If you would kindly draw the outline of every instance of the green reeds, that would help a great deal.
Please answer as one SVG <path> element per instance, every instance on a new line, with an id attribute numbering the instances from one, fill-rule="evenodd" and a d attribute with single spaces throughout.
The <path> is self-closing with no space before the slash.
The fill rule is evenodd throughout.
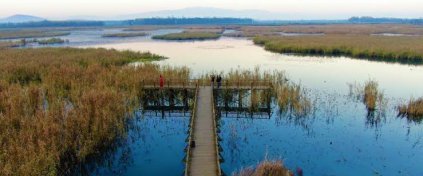
<path id="1" fill-rule="evenodd" d="M 415 99 L 411 99 L 406 105 L 401 105 L 398 107 L 399 115 L 405 117 L 406 117 L 410 120 L 418 122 L 421 122 L 423 119 L 423 98 L 421 98 L 414 100 Z"/>
<path id="2" fill-rule="evenodd" d="M 293 175 L 293 173 L 283 165 L 282 161 L 278 160 L 273 161 L 265 160 L 264 160 L 254 167 L 255 166 L 248 167 L 241 170 L 232 174 L 234 176 L 289 176 Z"/>

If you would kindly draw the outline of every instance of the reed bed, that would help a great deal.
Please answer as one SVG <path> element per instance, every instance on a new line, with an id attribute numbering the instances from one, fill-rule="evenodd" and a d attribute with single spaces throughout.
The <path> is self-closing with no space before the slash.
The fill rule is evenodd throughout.
<path id="1" fill-rule="evenodd" d="M 22 29 L 20 30 L 0 30 L 0 39 L 12 39 L 29 38 L 48 37 L 53 37 L 69 35 L 70 34 L 69 32 L 61 31 L 40 30 L 35 30 L 37 29 L 32 30 Z"/>
<path id="2" fill-rule="evenodd" d="M 148 35 L 147 33 L 141 32 L 135 32 L 131 33 L 120 33 L 106 34 L 102 35 L 102 37 L 109 38 L 121 38 L 136 37 L 140 37 Z"/>
<path id="3" fill-rule="evenodd" d="M 349 96 L 354 98 L 354 99 L 362 101 L 365 105 L 368 111 L 373 111 L 377 110 L 384 111 L 386 107 L 386 100 L 385 100 L 383 92 L 379 90 L 378 83 L 373 80 L 369 80 L 365 82 L 364 86 L 361 85 L 356 83 L 352 84 L 349 84 L 349 92 L 350 90 Z"/>
<path id="4" fill-rule="evenodd" d="M 162 35 L 153 36 L 152 38 L 154 39 L 163 40 L 211 40 L 220 38 L 221 35 L 217 33 L 213 32 L 195 32 L 183 31 L 185 32 L 178 33 L 174 33 Z"/>
<path id="5" fill-rule="evenodd" d="M 269 51 L 278 53 L 299 54 L 325 56 L 344 56 L 375 61 L 393 62 L 405 64 L 414 64 L 419 65 L 423 64 L 423 36 L 401 36 L 397 37 L 381 36 L 355 35 L 324 35 L 322 36 L 273 36 L 271 37 L 261 36 L 254 38 L 254 43 L 263 47 Z"/>
<path id="6" fill-rule="evenodd" d="M 13 47 L 18 47 L 22 45 L 20 42 L 0 42 L 0 49 L 12 48 Z"/>
<path id="7" fill-rule="evenodd" d="M 423 27 L 419 25 L 412 25 L 390 24 L 334 24 L 330 25 L 294 25 L 272 26 L 243 26 L 238 28 L 242 33 L 244 37 L 252 37 L 264 35 L 277 35 L 282 32 L 286 33 L 309 34 L 315 34 L 338 35 L 367 35 L 388 33 L 391 34 L 419 35 L 423 35 Z"/>
<path id="8" fill-rule="evenodd" d="M 398 107 L 399 115 L 403 117 L 407 117 L 408 119 L 413 121 L 420 122 L 423 120 L 423 98 L 418 98 L 420 99 L 413 99 L 409 100 L 408 104 L 402 105 L 401 105 Z"/>
<path id="9" fill-rule="evenodd" d="M 292 172 L 283 165 L 282 161 L 278 160 L 274 161 L 265 160 L 261 162 L 256 166 L 254 168 L 253 166 L 245 168 L 239 171 L 232 174 L 234 176 L 292 176 L 294 172 Z"/>
<path id="10" fill-rule="evenodd" d="M 210 73 L 203 75 L 200 79 L 203 84 L 210 84 L 210 79 L 211 75 L 220 75 L 223 77 L 222 86 L 234 86 L 232 87 L 241 86 L 252 86 L 250 87 L 271 86 L 271 95 L 275 97 L 275 100 L 281 112 L 287 112 L 297 117 L 303 117 L 308 115 L 311 111 L 313 105 L 305 90 L 302 86 L 298 84 L 290 83 L 284 72 L 278 71 L 262 71 L 257 67 L 253 70 L 232 70 L 226 73 Z M 266 104 L 268 97 L 265 93 L 259 93 L 252 91 L 252 95 L 251 102 L 253 110 L 260 104 Z M 229 91 L 228 93 L 224 93 L 224 95 L 232 95 Z"/>
<path id="11" fill-rule="evenodd" d="M 367 81 L 364 88 L 364 96 L 363 100 L 368 110 L 374 110 L 376 109 L 376 105 L 377 99 L 383 94 L 379 94 L 378 91 L 378 83 L 374 81 Z"/>
<path id="12" fill-rule="evenodd" d="M 67 42 L 69 41 L 59 38 L 49 38 L 51 39 L 37 40 L 35 41 L 39 43 L 37 44 L 43 45 L 58 44 L 62 44 L 66 42 Z"/>
<path id="13" fill-rule="evenodd" d="M 146 63 L 135 66 L 127 65 L 136 61 L 147 61 L 164 59 L 163 57 L 148 53 L 99 49 L 46 48 L 42 49 L 6 49 L 0 52 L 0 171 L 3 175 L 67 175 L 72 173 L 72 168 L 84 162 L 87 158 L 99 154 L 113 144 L 115 140 L 125 136 L 128 121 L 132 116 L 134 109 L 139 106 L 139 99 L 142 95 L 140 82 L 143 78 L 156 79 L 161 74 L 167 78 L 182 79 L 188 79 L 189 74 L 186 68 L 163 67 Z"/>

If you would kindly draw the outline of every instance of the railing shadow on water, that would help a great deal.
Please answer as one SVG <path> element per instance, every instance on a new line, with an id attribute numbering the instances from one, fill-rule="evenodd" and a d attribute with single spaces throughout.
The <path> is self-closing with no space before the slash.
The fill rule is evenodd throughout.
<path id="1" fill-rule="evenodd" d="M 214 95 L 216 107 L 216 112 L 219 117 L 228 118 L 244 118 L 265 119 L 269 119 L 272 113 L 272 98 L 273 96 L 271 90 L 265 90 L 231 89 L 214 89 Z"/>

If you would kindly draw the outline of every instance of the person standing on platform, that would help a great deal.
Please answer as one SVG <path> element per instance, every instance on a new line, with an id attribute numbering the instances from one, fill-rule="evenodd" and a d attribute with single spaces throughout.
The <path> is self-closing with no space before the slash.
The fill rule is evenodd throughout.
<path id="1" fill-rule="evenodd" d="M 211 75 L 211 84 L 212 88 L 214 88 L 215 76 L 216 75 Z"/>
<path id="2" fill-rule="evenodd" d="M 222 77 L 219 75 L 218 77 L 217 75 L 217 81 L 216 79 L 218 86 L 219 89 L 221 86 Z"/>
<path id="3" fill-rule="evenodd" d="M 159 79 L 160 85 L 161 90 L 164 86 L 164 78 L 161 74 L 160 77 L 160 81 Z"/>

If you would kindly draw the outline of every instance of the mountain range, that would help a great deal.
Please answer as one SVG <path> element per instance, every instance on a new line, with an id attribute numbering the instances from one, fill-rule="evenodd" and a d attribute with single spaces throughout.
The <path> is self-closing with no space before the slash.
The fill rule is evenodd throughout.
<path id="1" fill-rule="evenodd" d="M 193 17 L 222 17 L 243 18 L 250 18 L 258 20 L 272 20 L 284 18 L 283 14 L 271 12 L 263 10 L 253 10 L 255 9 L 247 10 L 235 10 L 218 8 L 208 7 L 190 7 L 188 8 L 178 9 L 172 10 L 168 10 L 154 11 L 134 14 L 124 15 L 115 17 L 118 19 L 130 19 L 139 18 L 162 17 L 184 17 L 188 18 Z"/>
<path id="2" fill-rule="evenodd" d="M 0 19 L 0 23 L 17 23 L 34 22 L 42 21 L 46 20 L 46 19 L 39 17 L 34 16 L 26 15 L 17 14 L 17 15 L 10 16 L 2 19 Z"/>
<path id="3" fill-rule="evenodd" d="M 142 18 L 146 18 L 159 17 L 163 18 L 172 17 L 179 18 L 184 17 L 188 18 L 197 17 L 216 17 L 220 18 L 224 17 L 239 18 L 249 18 L 259 20 L 275 20 L 285 18 L 290 18 L 286 14 L 276 13 L 263 10 L 257 10 L 253 9 L 249 10 L 235 10 L 218 8 L 208 7 L 191 7 L 187 8 L 171 10 L 165 10 L 146 12 L 114 16 L 107 16 L 109 17 L 101 16 L 76 16 L 66 17 L 59 20 L 124 20 Z M 46 19 L 39 17 L 27 15 L 14 15 L 3 19 L 0 19 L 0 23 L 18 23 L 40 21 L 46 20 Z"/>

